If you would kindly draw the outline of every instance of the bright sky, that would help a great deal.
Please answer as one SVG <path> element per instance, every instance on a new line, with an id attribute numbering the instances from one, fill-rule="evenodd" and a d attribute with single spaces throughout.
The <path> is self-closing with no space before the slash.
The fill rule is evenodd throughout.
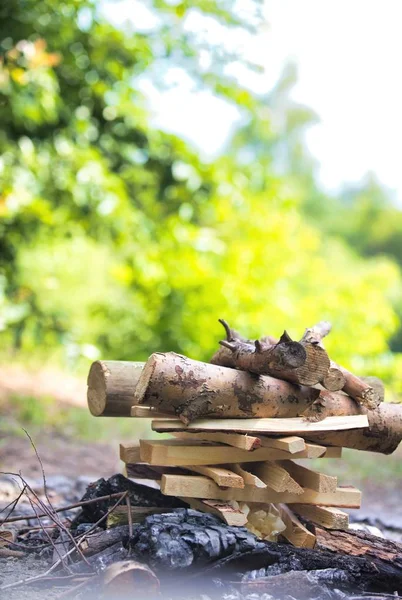
<path id="1" fill-rule="evenodd" d="M 306 137 L 307 145 L 320 164 L 320 177 L 323 185 L 334 190 L 346 182 L 357 182 L 370 170 L 394 193 L 398 202 L 402 205 L 402 80 L 402 0 L 266 0 L 265 7 L 266 25 L 262 28 L 259 36 L 244 42 L 244 56 L 258 57 L 265 70 L 264 74 L 257 82 L 249 80 L 260 90 L 269 89 L 287 62 L 292 59 L 299 67 L 299 82 L 293 92 L 294 99 L 314 109 L 321 118 L 321 123 L 311 128 Z M 238 117 L 236 110 L 207 94 L 192 91 L 190 82 L 181 81 L 180 86 L 163 96 L 145 84 L 144 90 L 148 91 L 157 124 L 168 130 L 182 134 L 194 143 L 206 154 L 217 153 Z M 118 4 L 125 7 L 124 15 L 146 23 L 148 17 L 137 0 L 124 0 Z M 110 20 L 122 20 L 122 14 L 114 4 L 113 14 L 107 10 Z"/>

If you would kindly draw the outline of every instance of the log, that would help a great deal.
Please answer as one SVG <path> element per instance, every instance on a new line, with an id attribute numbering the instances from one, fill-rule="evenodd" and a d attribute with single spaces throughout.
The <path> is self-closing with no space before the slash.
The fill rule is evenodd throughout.
<path id="1" fill-rule="evenodd" d="M 80 548 L 84 555 L 91 556 L 99 553 L 128 537 L 129 533 L 128 525 L 121 525 L 96 533 L 90 535 L 80 543 Z"/>
<path id="2" fill-rule="evenodd" d="M 346 383 L 346 379 L 343 373 L 339 367 L 330 366 L 328 370 L 321 383 L 322 383 L 323 387 L 330 391 L 335 391 L 333 392 L 339 391 L 343 389 Z"/>
<path id="3" fill-rule="evenodd" d="M 89 409 L 92 415 L 96 416 L 111 417 L 123 417 L 131 415 L 131 408 L 133 404 L 133 394 L 143 367 L 145 363 L 139 362 L 109 361 L 96 361 L 91 366 L 88 377 L 88 382 L 87 400 Z"/>
<path id="4" fill-rule="evenodd" d="M 370 411 L 356 405 L 356 409 L 367 414 L 369 424 L 368 428 L 357 430 L 317 433 L 309 433 L 306 437 L 313 442 L 321 444 L 327 444 L 336 447 L 343 447 L 386 454 L 390 454 L 395 451 L 402 439 L 402 404 L 381 403 L 377 409 Z M 341 401 L 338 405 L 338 409 L 352 401 L 345 395 L 341 395 Z M 329 403 L 326 407 L 327 413 L 333 408 Z"/>
<path id="5" fill-rule="evenodd" d="M 161 419 L 153 420 L 151 426 L 154 431 L 163 432 L 185 431 L 189 432 L 218 431 L 257 434 L 276 434 L 297 433 L 307 435 L 318 433 L 367 428 L 369 424 L 367 415 L 333 416 L 331 415 L 319 421 L 296 417 L 290 418 L 229 419 L 199 419 L 187 425 L 180 420 L 171 419 L 165 420 Z M 324 408 L 328 412 L 332 411 L 332 405 Z M 338 410 L 338 405 L 334 404 L 334 413 Z M 355 404 L 350 398 L 350 403 Z"/>
<path id="6" fill-rule="evenodd" d="M 184 423 L 188 423 L 197 418 L 205 416 L 226 417 L 293 417 L 302 414 L 315 400 L 319 394 L 319 390 L 299 386 L 267 376 L 259 376 L 245 372 L 192 360 L 186 357 L 172 353 L 154 353 L 148 360 L 141 374 L 134 395 L 134 404 L 144 404 L 152 406 L 163 412 L 171 414 L 178 414 Z"/>
<path id="7" fill-rule="evenodd" d="M 330 384 L 330 388 L 326 386 L 323 380 L 324 387 L 330 390 L 335 391 L 341 389 L 363 406 L 370 410 L 377 408 L 381 399 L 376 387 L 371 387 L 368 383 L 337 364 L 331 360 L 331 368 L 326 377 L 325 382 Z M 322 339 L 331 331 L 331 324 L 327 322 L 323 321 L 312 328 L 307 330 L 302 338 L 322 347 Z M 333 384 L 333 375 L 338 372 L 334 379 L 343 375 L 344 385 L 340 388 Z M 333 368 L 332 377 L 330 372 Z"/>
<path id="8" fill-rule="evenodd" d="M 126 560 L 113 563 L 106 568 L 102 574 L 102 578 L 103 588 L 101 592 L 102 599 L 107 600 L 116 600 L 116 598 L 130 598 L 134 597 L 141 598 L 157 598 L 160 594 L 160 582 L 152 570 L 147 565 L 131 560 Z"/>
<path id="9" fill-rule="evenodd" d="M 327 550 L 348 556 L 363 557 L 375 560 L 382 560 L 386 562 L 392 562 L 402 568 L 402 545 L 393 541 L 360 531 L 353 531 L 329 530 L 314 526 L 316 537 L 316 549 L 321 550 Z"/>
<path id="10" fill-rule="evenodd" d="M 378 407 L 381 401 L 380 397 L 376 389 L 367 384 L 366 382 L 339 365 L 335 365 L 341 370 L 345 380 L 345 386 L 342 388 L 344 392 L 354 399 L 360 404 L 370 410 L 372 410 Z"/>
<path id="11" fill-rule="evenodd" d="M 226 322 L 221 320 L 227 334 L 227 339 L 220 342 L 228 351 L 216 353 L 212 358 L 211 363 L 223 366 L 233 367 L 254 373 L 268 375 L 298 384 L 310 386 L 321 382 L 330 367 L 330 361 L 324 348 L 303 338 L 300 342 L 293 342 L 285 331 L 278 343 L 273 343 L 267 338 L 255 341 L 254 344 L 234 337 L 233 332 L 228 326 Z M 232 357 L 227 353 L 232 351 Z"/>
<path id="12" fill-rule="evenodd" d="M 352 486 L 337 488 L 336 493 L 323 493 L 308 489 L 304 489 L 302 494 L 295 494 L 287 492 L 276 492 L 268 487 L 264 489 L 246 485 L 244 489 L 237 489 L 231 488 L 224 490 L 207 477 L 195 476 L 163 475 L 161 481 L 161 492 L 167 496 L 191 497 L 206 499 L 232 500 L 261 503 L 310 504 L 325 506 L 334 506 L 352 508 L 359 508 L 361 503 L 361 492 Z"/>

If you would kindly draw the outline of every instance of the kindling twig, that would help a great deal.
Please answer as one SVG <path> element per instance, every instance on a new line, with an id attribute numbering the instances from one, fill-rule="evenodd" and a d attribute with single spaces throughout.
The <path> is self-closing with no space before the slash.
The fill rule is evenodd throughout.
<path id="1" fill-rule="evenodd" d="M 46 577 L 51 573 L 61 564 L 61 560 L 59 559 L 44 573 L 40 575 L 15 582 L 5 585 L 1 586 L 0 590 L 10 589 L 16 587 L 22 586 L 32 582 L 37 581 Z M 82 543 L 94 529 L 110 515 L 125 498 L 128 494 L 128 491 L 126 491 L 121 493 L 121 496 L 115 504 L 95 523 L 91 526 L 89 530 L 82 535 L 77 542 L 78 545 Z M 72 547 L 68 552 L 64 554 L 62 558 L 64 559 L 71 555 L 74 551 L 76 547 Z"/>
<path id="2" fill-rule="evenodd" d="M 53 510 L 58 513 L 88 505 L 98 502 L 105 501 L 116 498 L 121 496 L 126 492 L 118 492 L 112 494 L 74 503 Z M 36 516 L 35 514 L 18 516 L 10 517 L 1 521 L 0 524 L 15 522 L 37 518 L 45 517 L 49 515 L 45 511 Z M 20 476 L 12 473 L 12 475 L 15 475 L 19 477 Z M 10 474 L 8 473 L 1 473 L 4 474 Z"/>

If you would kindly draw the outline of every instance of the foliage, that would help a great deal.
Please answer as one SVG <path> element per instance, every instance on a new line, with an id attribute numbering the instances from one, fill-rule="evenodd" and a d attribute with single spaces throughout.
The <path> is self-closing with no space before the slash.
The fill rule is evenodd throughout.
<path id="1" fill-rule="evenodd" d="M 391 258 L 361 258 L 361 237 L 339 233 L 324 210 L 321 223 L 311 221 L 307 199 L 321 207 L 328 200 L 317 186 L 314 170 L 304 150 L 301 133 L 314 117 L 312 111 L 290 104 L 288 90 L 295 76 L 291 68 L 268 97 L 256 98 L 231 75 L 229 67 L 240 60 L 233 48 L 206 35 L 214 25 L 231 39 L 251 34 L 258 23 L 258 8 L 246 18 L 237 3 L 202 0 L 193 3 L 156 0 L 150 5 L 157 24 L 147 33 L 112 26 L 101 17 L 96 5 L 89 1 L 11 0 L 0 11 L 0 38 L 3 56 L 0 66 L 0 190 L 0 298 L 3 345 L 25 352 L 38 352 L 39 346 L 48 356 L 63 348 L 67 357 L 145 359 L 154 350 L 176 350 L 200 359 L 209 357 L 221 335 L 216 319 L 224 317 L 249 335 L 280 334 L 285 327 L 297 338 L 306 326 L 326 317 L 336 326 L 327 347 L 337 359 L 363 372 L 368 366 L 392 381 L 399 358 L 391 354 L 387 343 L 399 326 L 395 308 L 400 301 L 401 279 L 398 268 Z M 183 69 L 200 89 L 209 89 L 240 107 L 246 125 L 235 134 L 225 155 L 206 165 L 185 142 L 152 127 L 138 81 L 144 73 L 159 85 L 163 84 L 162 67 Z M 204 35 L 190 30 L 194 15 L 211 25 Z M 358 230 L 350 220 L 351 235 Z"/>

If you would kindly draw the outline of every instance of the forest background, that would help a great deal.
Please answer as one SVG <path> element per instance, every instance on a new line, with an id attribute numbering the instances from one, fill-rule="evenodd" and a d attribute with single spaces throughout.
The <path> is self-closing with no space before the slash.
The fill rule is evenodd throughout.
<path id="1" fill-rule="evenodd" d="M 386 381 L 388 401 L 402 398 L 402 259 L 402 213 L 375 177 L 330 194 L 318 183 L 317 166 L 305 147 L 304 131 L 318 119 L 313 110 L 292 101 L 291 92 L 298 74 L 289 64 L 268 94 L 256 94 L 245 83 L 244 73 L 261 73 L 261 64 L 247 60 L 240 49 L 263 25 L 259 1 L 143 0 L 155 20 L 146 31 L 135 28 L 135 19 L 114 26 L 103 16 L 99 2 L 87 0 L 9 0 L 0 7 L 0 317 L 1 369 L 7 382 L 10 365 L 24 366 L 23 376 L 52 367 L 59 373 L 56 388 L 62 391 L 68 372 L 83 380 L 91 362 L 97 359 L 144 360 L 154 351 L 174 351 L 208 361 L 222 334 L 217 319 L 223 317 L 246 336 L 280 335 L 285 328 L 297 340 L 306 327 L 326 318 L 335 326 L 325 345 L 334 359 L 358 373 L 377 375 Z M 208 160 L 184 139 L 156 127 L 142 86 L 144 78 L 161 92 L 177 84 L 172 73 L 187 77 L 195 90 L 211 92 L 242 116 L 220 154 Z M 0 397 L 0 410 L 15 422 L 60 424 L 71 418 L 74 430 L 87 435 L 93 423 L 55 407 L 53 394 L 13 390 Z"/>

